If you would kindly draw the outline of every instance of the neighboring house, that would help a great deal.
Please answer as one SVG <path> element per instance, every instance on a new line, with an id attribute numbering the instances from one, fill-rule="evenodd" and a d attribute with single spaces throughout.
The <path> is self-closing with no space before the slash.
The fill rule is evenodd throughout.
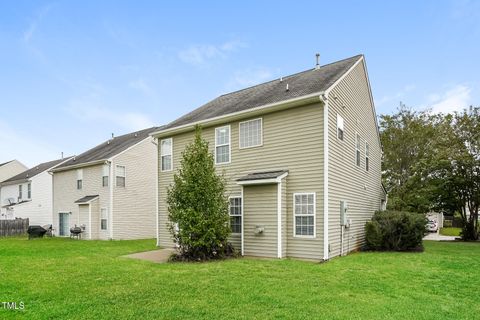
<path id="1" fill-rule="evenodd" d="M 372 95 L 363 54 L 354 57 L 312 69 L 221 96 L 178 119 L 152 134 L 158 141 L 159 162 L 158 223 L 157 241 L 159 246 L 169 247 L 174 244 L 167 228 L 168 218 L 166 199 L 166 190 L 173 180 L 173 175 L 180 167 L 181 155 L 187 145 L 193 141 L 195 124 L 201 124 L 203 136 L 209 143 L 219 173 L 224 172 L 227 180 L 227 193 L 230 198 L 231 242 L 244 255 L 268 257 L 292 257 L 317 260 L 326 260 L 359 248 L 364 243 L 364 226 L 374 212 L 385 206 L 386 194 L 381 182 L 381 148 Z M 346 215 L 341 215 L 341 209 L 346 209 Z"/>
<path id="2" fill-rule="evenodd" d="M 0 183 L 28 169 L 26 166 L 17 160 L 13 160 L 0 164 Z"/>
<path id="3" fill-rule="evenodd" d="M 54 200 L 53 219 L 56 236 L 69 236 L 71 227 L 78 226 L 84 228 L 83 239 L 132 239 L 151 238 L 155 237 L 156 205 L 156 167 L 157 159 L 156 148 L 149 134 L 159 129 L 154 127 L 113 138 L 73 158 L 52 170 L 54 183 L 53 188 Z"/>
<path id="4" fill-rule="evenodd" d="M 68 160 L 70 158 L 65 158 L 39 164 L 0 183 L 1 193 L 1 219 L 29 218 L 29 225 L 42 225 L 52 224 L 52 176 L 48 171 Z"/>
<path id="5" fill-rule="evenodd" d="M 26 166 L 17 160 L 10 160 L 12 161 L 5 162 L 0 164 L 0 183 L 28 169 Z M 3 204 L 1 201 L 2 198 L 1 193 L 1 186 L 0 188 L 0 219 L 6 219 L 7 217 L 1 207 Z"/>

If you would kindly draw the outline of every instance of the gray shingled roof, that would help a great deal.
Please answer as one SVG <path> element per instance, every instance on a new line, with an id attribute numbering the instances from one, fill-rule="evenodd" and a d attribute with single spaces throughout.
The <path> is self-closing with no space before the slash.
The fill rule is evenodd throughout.
<path id="1" fill-rule="evenodd" d="M 259 172 L 251 173 L 236 180 L 239 181 L 262 180 L 267 179 L 274 179 L 288 172 L 288 170 L 275 170 L 277 171 L 273 171 Z"/>
<path id="2" fill-rule="evenodd" d="M 63 158 L 43 163 L 42 163 L 27 170 L 6 180 L 1 183 L 3 184 L 7 184 L 18 181 L 24 181 L 30 179 L 35 176 L 51 168 L 68 159 L 68 157 Z"/>
<path id="3" fill-rule="evenodd" d="M 318 69 L 311 69 L 295 74 L 278 79 L 241 90 L 223 95 L 215 99 L 168 124 L 161 129 L 167 129 L 217 117 L 266 105 L 325 91 L 332 85 L 360 59 L 363 55 L 358 55 L 353 57 L 322 66 Z M 285 90 L 288 83 L 289 91 Z"/>
<path id="4" fill-rule="evenodd" d="M 70 159 L 70 160 L 55 168 L 56 170 L 67 167 L 99 160 L 106 160 L 132 146 L 148 137 L 150 133 L 160 130 L 162 128 L 156 127 L 150 128 L 115 137 L 81 154 Z"/>
<path id="5" fill-rule="evenodd" d="M 99 195 L 87 195 L 89 196 L 85 196 L 75 201 L 74 203 L 80 203 L 78 204 L 87 203 L 90 201 L 94 200 L 94 199 L 99 197 Z"/>

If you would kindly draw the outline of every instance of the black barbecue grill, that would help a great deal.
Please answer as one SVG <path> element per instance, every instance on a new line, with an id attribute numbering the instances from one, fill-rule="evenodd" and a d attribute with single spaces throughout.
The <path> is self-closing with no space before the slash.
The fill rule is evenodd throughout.
<path id="1" fill-rule="evenodd" d="M 77 239 L 81 238 L 81 234 L 83 231 L 81 227 L 76 226 L 71 228 L 70 229 L 70 238 L 72 238 L 76 237 Z"/>
<path id="2" fill-rule="evenodd" d="M 36 238 L 43 238 L 43 237 L 48 230 L 38 225 L 28 226 L 27 232 L 29 236 L 29 239 Z"/>

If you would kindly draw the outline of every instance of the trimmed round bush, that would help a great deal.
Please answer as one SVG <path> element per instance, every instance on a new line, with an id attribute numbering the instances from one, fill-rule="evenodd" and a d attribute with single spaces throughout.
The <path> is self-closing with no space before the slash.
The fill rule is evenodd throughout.
<path id="1" fill-rule="evenodd" d="M 422 240 L 427 232 L 426 228 L 427 218 L 422 214 L 409 212 L 391 211 L 380 211 L 375 213 L 371 220 L 367 222 L 365 227 L 366 233 L 366 245 L 368 250 L 395 251 L 411 251 L 423 249 Z"/>

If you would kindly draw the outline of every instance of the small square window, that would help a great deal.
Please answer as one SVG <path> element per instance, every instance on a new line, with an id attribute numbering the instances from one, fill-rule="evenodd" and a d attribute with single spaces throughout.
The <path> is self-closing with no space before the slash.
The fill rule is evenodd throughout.
<path id="1" fill-rule="evenodd" d="M 344 120 L 338 113 L 337 116 L 337 137 L 338 139 L 343 141 L 344 139 Z"/>

